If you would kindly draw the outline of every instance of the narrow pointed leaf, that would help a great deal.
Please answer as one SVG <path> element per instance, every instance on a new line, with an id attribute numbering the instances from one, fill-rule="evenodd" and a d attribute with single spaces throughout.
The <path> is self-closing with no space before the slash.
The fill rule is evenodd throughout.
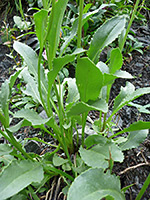
<path id="1" fill-rule="evenodd" d="M 60 31 L 63 18 L 64 14 L 68 1 L 69 0 L 65 0 L 61 1 L 57 1 L 54 6 L 54 10 L 53 8 L 49 19 L 49 28 L 48 32 L 49 31 L 47 36 L 47 40 L 49 44 L 49 52 L 50 60 L 52 61 L 54 59 L 59 42 L 60 36 Z"/>
<path id="2" fill-rule="evenodd" d="M 109 71 L 109 67 L 104 63 L 100 61 L 101 62 L 98 62 L 96 66 L 98 67 L 103 74 L 104 78 L 103 84 L 104 86 L 107 85 L 112 84 L 115 79 L 120 78 L 129 79 L 133 78 L 133 76 L 127 72 L 125 71 L 120 70 L 116 71 L 114 72 L 116 73 L 110 73 Z"/>
<path id="3" fill-rule="evenodd" d="M 36 33 L 37 36 L 40 44 L 40 47 L 43 47 L 44 44 L 43 44 L 45 36 L 46 36 L 47 27 L 48 15 L 48 11 L 43 9 L 38 12 L 34 14 L 35 27 Z"/>
<path id="4" fill-rule="evenodd" d="M 10 91 L 9 84 L 9 80 L 7 80 L 3 83 L 2 84 L 0 94 L 0 119 L 2 123 L 5 127 L 8 127 L 9 125 L 9 103 L 8 103 Z"/>
<path id="5" fill-rule="evenodd" d="M 139 110 L 139 112 L 143 113 L 150 114 L 150 110 L 146 108 L 150 108 L 150 104 L 145 105 L 143 106 L 139 104 L 136 104 L 132 102 L 127 105 L 135 107 Z"/>
<path id="6" fill-rule="evenodd" d="M 1 109 L 3 110 L 4 114 L 5 114 L 7 106 L 9 95 L 10 91 L 9 86 L 9 81 L 7 80 L 3 83 L 2 84 L 0 94 L 0 99 Z"/>
<path id="7" fill-rule="evenodd" d="M 119 70 L 115 72 L 114 75 L 118 78 L 130 79 L 134 78 L 131 74 L 127 72 L 122 70 Z"/>
<path id="8" fill-rule="evenodd" d="M 126 132 L 137 131 L 143 130 L 146 129 L 150 129 L 150 122 L 143 121 L 140 121 L 136 122 L 132 124 L 127 128 L 126 128 L 119 132 L 121 134 Z"/>
<path id="9" fill-rule="evenodd" d="M 13 87 L 16 80 L 21 71 L 21 70 L 18 71 L 14 73 L 14 74 L 10 76 L 9 80 L 9 84 L 11 90 L 12 88 Z"/>
<path id="10" fill-rule="evenodd" d="M 117 38 L 124 28 L 125 27 L 125 23 L 126 21 L 124 16 L 116 16 L 118 17 L 114 17 L 107 21 L 98 29 L 94 35 L 94 36 L 90 45 L 90 47 L 88 51 L 88 55 L 91 60 L 96 63 L 97 63 L 97 58 L 99 54 L 103 49 L 105 47 L 111 43 Z"/>
<path id="11" fill-rule="evenodd" d="M 115 109 L 113 109 L 112 116 L 114 114 L 124 106 L 128 104 L 128 103 L 141 96 L 145 94 L 150 94 L 150 87 L 146 87 L 144 88 L 140 88 L 135 91 L 132 93 L 130 93 L 124 98 L 123 99 L 118 106 L 115 107 Z"/>

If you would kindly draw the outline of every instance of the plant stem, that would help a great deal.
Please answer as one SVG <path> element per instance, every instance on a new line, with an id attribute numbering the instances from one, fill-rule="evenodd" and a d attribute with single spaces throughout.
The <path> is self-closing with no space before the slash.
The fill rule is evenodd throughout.
<path id="1" fill-rule="evenodd" d="M 0 129 L 0 133 L 1 133 L 3 137 L 11 143 L 11 141 L 9 137 Z"/>
<path id="2" fill-rule="evenodd" d="M 127 38 L 127 36 L 130 30 L 130 28 L 135 17 L 136 12 L 138 7 L 138 5 L 140 1 L 141 0 L 137 0 L 134 7 L 131 17 L 130 21 L 129 22 L 125 35 L 123 39 L 123 41 L 120 47 L 121 53 L 123 49 L 123 48 Z"/>
<path id="3" fill-rule="evenodd" d="M 79 7 L 79 18 L 78 25 L 77 40 L 77 48 L 81 48 L 81 44 L 82 32 L 82 20 L 83 10 L 84 0 L 80 0 Z"/>
<path id="4" fill-rule="evenodd" d="M 52 8 L 50 16 L 49 20 L 50 19 L 48 24 L 48 28 L 47 31 L 48 29 L 47 33 L 46 40 L 51 30 L 53 20 L 55 11 L 55 6 L 56 0 L 52 0 Z M 53 55 L 51 55 L 50 49 L 48 46 L 48 64 L 49 70 L 52 70 L 53 68 L 52 62 L 53 58 Z"/>
<path id="5" fill-rule="evenodd" d="M 15 138 L 11 132 L 7 130 L 6 129 L 8 136 L 6 137 L 11 144 L 19 151 L 27 158 L 31 160 L 33 160 L 33 158 L 29 155 L 27 155 L 29 154 L 25 152 L 22 148 L 22 147 L 19 142 L 17 142 Z M 7 135 L 0 131 L 0 133 L 2 133 L 2 135 L 6 135 L 4 137 Z M 9 139 L 8 137 L 9 135 Z"/>
<path id="6" fill-rule="evenodd" d="M 136 200 L 140 200 L 141 199 L 143 195 L 150 183 L 150 174 L 149 174 L 146 180 L 143 185 L 143 186 L 140 191 L 137 197 L 136 196 Z"/>
<path id="7" fill-rule="evenodd" d="M 99 129 L 101 132 L 102 120 L 102 111 L 100 111 L 99 116 Z"/>
<path id="8" fill-rule="evenodd" d="M 106 102 L 108 103 L 109 102 L 110 92 L 112 85 L 108 85 L 107 87 L 107 91 Z M 104 113 L 104 117 L 102 131 L 104 131 L 105 130 L 107 121 L 106 119 L 107 113 Z"/>
<path id="9" fill-rule="evenodd" d="M 61 87 L 60 81 L 58 78 L 59 86 L 59 92 L 58 96 L 59 112 L 59 121 L 61 134 L 62 142 L 63 146 L 62 146 L 67 157 L 71 166 L 72 166 L 72 164 L 68 149 L 68 146 L 66 142 L 66 138 L 63 126 L 64 122 L 63 108 L 63 104 L 62 100 L 63 102 Z"/>
<path id="10" fill-rule="evenodd" d="M 87 115 L 89 113 L 83 113 L 82 116 L 82 147 L 84 147 L 84 143 L 85 133 L 85 128 Z"/>
<path id="11" fill-rule="evenodd" d="M 40 69 L 41 60 L 42 56 L 43 48 L 40 48 L 39 56 L 38 61 L 38 89 L 41 101 L 45 111 L 46 111 L 47 115 L 49 116 L 48 110 L 47 110 L 45 102 L 42 95 L 41 82 L 41 67 Z"/>

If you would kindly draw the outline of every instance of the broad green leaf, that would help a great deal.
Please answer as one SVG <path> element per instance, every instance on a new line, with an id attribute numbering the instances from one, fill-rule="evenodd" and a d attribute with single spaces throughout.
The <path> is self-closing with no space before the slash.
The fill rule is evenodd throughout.
<path id="1" fill-rule="evenodd" d="M 77 49 L 71 54 L 69 54 L 63 57 L 54 58 L 53 63 L 53 68 L 50 72 L 49 70 L 47 77 L 48 75 L 48 81 L 49 89 L 51 89 L 53 82 L 54 84 L 55 79 L 59 72 L 63 67 L 64 66 L 70 62 L 71 62 L 75 59 L 75 55 L 79 54 L 85 51 L 84 49 L 80 48 L 81 49 Z"/>
<path id="2" fill-rule="evenodd" d="M 104 87 L 106 85 L 112 84 L 113 83 L 115 79 L 120 78 L 129 79 L 133 78 L 133 76 L 127 72 L 125 71 L 119 70 L 117 71 L 113 74 L 109 72 L 109 67 L 104 63 L 100 61 L 101 62 L 98 62 L 96 66 L 98 67 L 103 74 L 104 79 L 103 83 Z"/>
<path id="3" fill-rule="evenodd" d="M 38 81 L 38 57 L 35 51 L 30 47 L 20 42 L 15 41 L 13 47 L 23 58 L 28 67 L 29 71 L 34 77 L 37 83 Z M 47 84 L 46 78 L 44 73 L 44 69 L 41 65 L 41 82 L 42 94 L 43 94 L 45 98 L 43 99 L 47 99 L 46 97 L 48 85 Z"/>
<path id="4" fill-rule="evenodd" d="M 15 160 L 6 168 L 1 172 L 0 177 L 0 182 L 4 184 L 0 184 L 0 196 L 1 200 L 2 200 L 6 199 L 16 194 L 33 182 L 40 182 L 44 177 L 43 169 L 40 163 L 38 162 L 34 162 L 30 160 L 26 160 L 18 161 Z"/>
<path id="5" fill-rule="evenodd" d="M 129 136 L 127 137 L 127 141 L 123 143 L 122 143 L 119 145 L 121 150 L 123 151 L 126 150 L 138 147 L 140 143 L 141 144 L 145 140 L 148 134 L 149 130 L 147 128 L 146 130 L 142 130 L 134 131 L 130 132 Z"/>
<path id="6" fill-rule="evenodd" d="M 48 32 L 47 39 L 49 46 L 49 55 L 50 61 L 53 61 L 54 58 L 56 53 L 60 38 L 60 34 L 61 26 L 63 18 L 64 13 L 68 2 L 68 0 L 64 0 L 62 1 L 57 1 L 52 9 L 49 20 Z"/>
<path id="7" fill-rule="evenodd" d="M 77 102 L 75 101 L 79 100 L 79 95 L 78 88 L 77 87 L 75 78 L 65 78 L 64 80 L 64 84 L 66 81 L 68 86 L 67 88 L 68 92 L 67 96 L 66 103 Z"/>
<path id="8" fill-rule="evenodd" d="M 60 166 L 68 162 L 68 160 L 66 159 L 64 159 L 60 157 L 56 154 L 54 154 L 53 158 L 53 162 L 54 166 Z"/>
<path id="9" fill-rule="evenodd" d="M 126 21 L 124 16 L 116 16 L 118 17 L 114 17 L 107 21 L 98 29 L 94 35 L 94 36 L 91 42 L 90 47 L 88 51 L 88 55 L 91 60 L 95 63 L 97 63 L 97 59 L 99 54 L 103 49 L 105 47 L 111 43 L 117 38 L 124 28 L 125 27 L 125 23 Z"/>
<path id="10" fill-rule="evenodd" d="M 94 101 L 90 100 L 86 103 L 93 109 L 91 110 L 96 110 L 101 111 L 105 113 L 109 112 L 108 111 L 108 105 L 104 99 L 98 99 Z"/>
<path id="11" fill-rule="evenodd" d="M 33 99 L 34 100 L 37 102 L 40 102 L 38 103 L 42 104 L 39 93 L 38 88 L 38 86 L 33 77 L 34 76 L 31 76 L 28 70 L 26 69 L 28 68 L 24 68 L 22 72 L 21 71 L 21 75 L 26 83 L 27 83 L 26 86 L 26 90 L 22 90 L 22 92 L 28 96 L 31 96 Z"/>
<path id="12" fill-rule="evenodd" d="M 49 70 L 47 77 L 48 75 L 48 84 L 50 89 L 51 89 L 53 82 L 54 84 L 55 79 L 57 76 L 60 70 L 61 70 L 63 66 L 70 62 L 74 60 L 75 56 L 76 55 L 66 55 L 66 56 L 58 58 L 55 58 L 53 62 L 53 68 L 50 72 Z"/>
<path id="13" fill-rule="evenodd" d="M 133 84 L 129 82 L 126 82 L 126 86 L 124 87 L 121 86 L 121 90 L 119 94 L 115 99 L 114 104 L 114 108 L 115 110 L 118 106 L 122 101 L 122 100 L 130 94 L 134 92 L 135 90 L 135 88 Z"/>
<path id="14" fill-rule="evenodd" d="M 82 102 L 78 102 L 73 105 L 69 110 L 68 112 L 68 116 L 78 115 L 83 113 L 88 112 L 91 110 L 96 110 L 101 111 L 106 113 L 108 110 L 108 106 L 106 102 L 102 99 L 99 99 L 95 101 L 90 101 L 86 103 Z"/>
<path id="15" fill-rule="evenodd" d="M 124 98 L 122 100 L 119 105 L 118 105 L 114 108 L 112 113 L 110 117 L 113 115 L 122 108 L 122 107 L 126 105 L 135 99 L 145 94 L 149 94 L 150 92 L 150 87 L 146 87 L 144 88 L 140 88 L 133 92 L 129 93 L 129 92 L 128 90 L 128 95 Z"/>
<path id="16" fill-rule="evenodd" d="M 88 150 L 84 149 L 81 146 L 79 151 L 81 156 L 81 157 L 85 163 L 89 166 L 93 167 L 94 168 L 104 168 L 104 169 L 108 167 L 109 166 L 109 162 L 108 161 L 110 158 L 110 152 L 111 154 L 111 159 L 112 157 L 113 161 L 122 162 L 124 158 L 123 154 L 117 145 L 108 140 L 107 142 L 103 143 L 103 141 L 92 148 Z"/>
<path id="17" fill-rule="evenodd" d="M 6 155 L 10 155 L 8 154 L 12 152 L 12 149 L 10 145 L 6 144 L 0 144 L 0 156 Z"/>
<path id="18" fill-rule="evenodd" d="M 17 118 L 23 118 L 32 123 L 33 127 L 34 126 L 45 124 L 50 120 L 48 119 L 44 119 L 39 116 L 38 113 L 37 114 L 34 110 L 28 109 L 23 109 L 19 110 L 19 111 L 15 113 L 14 117 Z"/>
<path id="19" fill-rule="evenodd" d="M 114 175 L 111 175 L 108 170 L 107 174 L 106 172 L 105 174 L 102 169 L 89 169 L 77 177 L 72 184 L 69 190 L 68 195 L 68 200 L 98 200 L 102 199 L 107 196 L 110 196 L 114 198 L 112 199 L 119 200 L 125 200 L 125 196 L 124 195 L 121 191 L 119 178 Z"/>
<path id="20" fill-rule="evenodd" d="M 80 58 L 78 61 L 76 69 L 76 81 L 77 85 L 80 95 L 81 100 L 85 102 L 89 101 L 90 100 L 96 100 L 100 93 L 100 91 L 103 85 L 103 75 L 102 73 L 90 59 L 86 58 Z"/>
<path id="21" fill-rule="evenodd" d="M 92 146 L 96 144 L 100 144 L 99 143 L 103 145 L 107 142 L 107 138 L 101 135 L 91 135 L 87 137 L 85 141 L 85 144 L 87 149 Z"/>
<path id="22" fill-rule="evenodd" d="M 29 70 L 32 74 L 37 80 L 38 74 L 38 57 L 35 51 L 30 47 L 20 42 L 16 41 L 14 41 L 13 47 L 15 50 L 16 51 L 22 56 L 29 69 Z"/>
<path id="23" fill-rule="evenodd" d="M 111 51 L 110 60 L 109 71 L 112 75 L 113 74 L 122 67 L 123 61 L 121 52 L 119 48 L 116 48 Z"/>
<path id="24" fill-rule="evenodd" d="M 27 200 L 27 196 L 23 194 L 16 194 L 18 195 L 14 195 L 10 200 Z"/>
<path id="25" fill-rule="evenodd" d="M 44 44 L 44 42 L 43 44 L 46 35 L 47 27 L 48 15 L 48 11 L 43 9 L 38 12 L 34 14 L 35 27 L 36 33 L 37 36 L 40 44 L 40 48 L 42 48 Z"/>
<path id="26" fill-rule="evenodd" d="M 8 101 L 10 92 L 9 84 L 9 80 L 7 80 L 3 83 L 2 84 L 0 94 L 0 111 L 2 110 L 3 113 L 0 112 L 0 119 L 4 126 L 7 127 L 9 126 L 9 113 L 8 109 L 9 109 L 8 105 Z M 4 113 L 4 117 L 3 115 Z"/>

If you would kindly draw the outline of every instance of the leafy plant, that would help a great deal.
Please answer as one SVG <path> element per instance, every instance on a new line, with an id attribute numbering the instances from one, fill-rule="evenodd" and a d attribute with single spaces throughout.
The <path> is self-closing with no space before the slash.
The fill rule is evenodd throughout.
<path id="1" fill-rule="evenodd" d="M 108 64 L 99 61 L 101 51 L 118 37 L 125 28 L 126 20 L 126 16 L 115 16 L 107 21 L 101 26 L 96 31 L 87 50 L 81 48 L 82 26 L 94 13 L 88 12 L 83 16 L 83 9 L 84 1 L 80 0 L 79 9 L 79 15 L 73 24 L 75 31 L 66 40 L 60 49 L 59 56 L 57 50 L 59 46 L 61 25 L 68 1 L 69 0 L 59 1 L 52 0 L 52 5 L 50 15 L 47 9 L 42 9 L 34 14 L 35 30 L 39 42 L 40 48 L 38 55 L 32 48 L 20 42 L 15 41 L 13 47 L 22 57 L 25 63 L 25 67 L 12 76 L 2 84 L 0 95 L 0 118 L 3 128 L 0 132 L 15 148 L 15 153 L 13 152 L 10 164 L 0 173 L 0 181 L 5 180 L 2 190 L 2 199 L 10 197 L 16 194 L 24 188 L 28 186 L 28 190 L 32 191 L 29 185 L 36 185 L 32 182 L 40 182 L 40 188 L 44 184 L 52 177 L 58 175 L 62 176 L 69 188 L 68 195 L 68 200 L 79 199 L 92 199 L 94 200 L 106 197 L 106 199 L 126 199 L 122 191 L 121 191 L 119 179 L 112 172 L 113 162 L 122 162 L 124 158 L 123 151 L 128 149 L 137 147 L 147 136 L 150 122 L 145 122 L 139 121 L 116 133 L 112 133 L 112 118 L 121 108 L 140 96 L 150 93 L 150 87 L 136 89 L 129 81 L 121 90 L 119 94 L 115 99 L 113 108 L 111 114 L 107 117 L 110 92 L 112 85 L 117 78 L 124 78 L 129 79 L 133 78 L 131 74 L 121 69 L 123 61 L 121 52 L 126 38 L 123 41 L 121 49 L 117 48 L 112 49 L 110 56 L 110 60 Z M 15 138 L 13 134 L 21 128 L 26 126 L 31 126 L 34 128 L 39 128 L 59 142 L 58 145 L 53 145 L 54 151 L 43 156 L 27 153 L 19 142 Z M 29 96 L 42 107 L 42 111 L 46 117 L 42 118 L 40 113 L 34 109 L 24 108 L 14 113 L 9 114 L 9 101 L 12 88 L 19 74 L 22 76 L 26 84 L 26 90 L 22 90 L 25 96 Z M 77 56 L 76 74 L 74 78 L 66 78 L 61 84 L 58 75 L 61 69 L 66 65 L 75 60 Z M 100 114 L 99 120 L 92 122 L 94 129 L 94 134 L 88 136 L 86 132 L 88 114 L 92 110 L 98 110 Z M 70 43 L 77 32 L 77 48 L 70 54 L 65 53 L 65 49 Z M 45 69 L 41 62 L 44 49 L 45 49 L 48 63 L 48 73 Z M 127 138 L 121 140 L 119 144 L 116 143 L 114 138 L 123 133 L 129 133 Z M 17 182 L 19 178 L 19 186 L 5 194 L 6 186 L 12 188 L 12 183 Z M 18 118 L 22 120 L 13 126 L 9 124 L 13 118 Z M 5 146 L 3 155 L 8 155 L 11 147 Z M 66 156 L 56 156 L 57 151 L 63 151 Z M 10 181 L 8 178 L 16 166 L 15 172 Z M 82 126 L 80 135 L 78 125 Z M 44 143 L 46 142 L 36 138 L 36 140 Z M 71 175 L 67 171 L 72 171 Z M 60 119 L 57 122 L 56 118 Z M 70 181 L 72 183 L 70 188 Z M 126 34 L 128 34 L 128 28 Z M 74 133 L 75 129 L 76 135 Z"/>

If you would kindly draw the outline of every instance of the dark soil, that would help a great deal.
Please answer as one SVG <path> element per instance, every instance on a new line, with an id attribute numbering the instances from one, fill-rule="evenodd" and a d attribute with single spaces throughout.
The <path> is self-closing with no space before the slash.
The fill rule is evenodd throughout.
<path id="1" fill-rule="evenodd" d="M 114 168 L 114 172 L 118 175 L 120 175 L 120 178 L 122 187 L 125 187 L 129 185 L 134 184 L 131 188 L 126 191 L 126 200 L 134 200 L 142 187 L 146 179 L 150 172 L 150 135 L 150 133 L 144 143 L 139 146 L 138 148 L 125 152 L 125 159 L 123 163 L 119 164 L 119 163 L 115 164 Z M 132 58 L 125 60 L 124 64 L 122 69 L 132 74 L 136 78 L 128 81 L 133 83 L 136 89 L 142 87 L 146 87 L 150 86 L 150 24 L 148 23 L 140 25 L 135 23 L 132 28 L 136 35 L 136 38 L 141 42 L 143 42 L 143 55 L 137 52 L 132 52 Z M 0 35 L 0 85 L 6 79 L 14 72 L 13 67 L 15 63 L 13 59 L 11 59 L 6 55 L 10 53 L 10 49 L 7 46 L 2 44 L 1 37 Z M 125 106 L 119 114 L 123 122 L 121 127 L 126 127 L 137 120 L 150 121 L 150 114 L 140 113 L 136 108 L 130 107 Z M 111 95 L 112 99 L 119 93 L 121 86 L 125 86 L 126 80 L 120 79 L 115 81 L 113 86 Z M 144 95 L 133 102 L 143 105 L 150 104 L 150 93 L 149 95 Z M 150 185 L 141 199 L 146 200 L 150 199 Z M 36 144 L 29 143 L 30 148 L 32 152 L 32 144 L 35 151 L 35 148 L 39 149 L 34 153 L 41 153 L 41 147 Z M 150 12 L 146 11 L 146 16 L 149 23 L 150 20 Z M 149 163 L 148 165 L 138 166 L 142 163 Z M 135 168 L 127 170 L 128 168 L 136 166 Z M 0 24 L 2 28 L 2 21 L 0 21 Z M 37 133 L 32 133 L 35 137 Z M 18 133 L 18 139 L 20 136 L 18 131 Z M 6 10 L 2 9 L 3 13 Z M 4 20 L 3 19 L 0 15 L 0 19 Z M 0 142 L 4 142 L 1 139 Z M 24 129 L 24 133 L 26 132 Z"/>

